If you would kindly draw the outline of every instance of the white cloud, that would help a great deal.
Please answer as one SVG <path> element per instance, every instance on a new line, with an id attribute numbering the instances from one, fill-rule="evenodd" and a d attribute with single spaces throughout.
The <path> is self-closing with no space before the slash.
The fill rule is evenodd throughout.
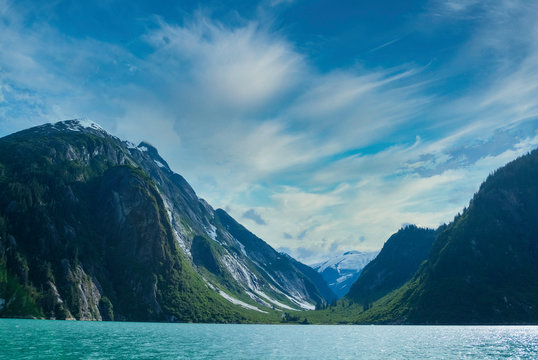
<path id="1" fill-rule="evenodd" d="M 385 138 L 393 133 L 404 123 L 415 117 L 418 119 L 420 114 L 432 100 L 431 96 L 426 96 L 420 93 L 425 84 L 413 77 L 420 73 L 420 69 L 411 68 L 406 70 L 398 69 L 391 69 L 384 71 L 333 71 L 321 76 L 313 76 L 309 86 L 290 107 L 285 116 L 298 122 L 318 135 L 322 134 L 332 143 L 334 152 L 365 146 Z"/>
<path id="2" fill-rule="evenodd" d="M 174 128 L 181 140 L 181 149 L 196 149 L 195 157 L 191 152 L 178 152 L 171 144 L 163 146 L 172 166 L 178 169 L 187 168 L 187 179 L 204 178 L 218 178 L 218 184 L 199 186 L 205 196 L 213 197 L 218 204 L 227 205 L 222 198 L 230 199 L 230 193 L 240 193 L 250 184 L 312 165 L 341 151 L 374 141 L 393 132 L 395 124 L 402 122 L 426 103 L 427 99 L 416 95 L 420 87 L 410 87 L 400 83 L 417 73 L 412 69 L 396 69 L 371 73 L 363 70 L 336 71 L 320 75 L 309 66 L 303 56 L 296 51 L 290 43 L 252 22 L 237 28 L 230 28 L 199 16 L 182 27 L 159 22 L 159 27 L 145 37 L 156 49 L 144 67 L 164 85 L 166 92 L 160 95 L 162 103 L 151 107 L 169 118 L 174 118 Z M 130 128 L 137 131 L 132 118 Z M 145 125 L 141 121 L 139 132 Z"/>
<path id="3" fill-rule="evenodd" d="M 272 196 L 273 199 L 277 201 L 279 208 L 288 212 L 288 213 L 293 212 L 304 213 L 306 210 L 314 213 L 342 203 L 344 201 L 334 194 L 328 193 L 317 194 L 315 193 L 303 191 L 297 188 L 287 187 L 283 187 L 282 191 Z"/>
<path id="4" fill-rule="evenodd" d="M 73 39 L 63 35 L 46 23 L 41 23 L 25 17 L 28 10 L 16 3 L 3 1 L 0 12 L 0 48 L 10 50 L 0 51 L 0 78 L 3 84 L 4 93 L 3 114 L 3 133 L 15 131 L 48 121 L 56 121 L 68 118 L 79 117 L 103 110 L 111 115 L 108 100 L 124 72 L 123 65 L 118 59 L 126 60 L 134 58 L 121 47 L 89 39 Z"/>
<path id="5" fill-rule="evenodd" d="M 329 253 L 335 241 L 340 249 L 378 250 L 384 241 L 405 222 L 433 228 L 448 222 L 465 207 L 480 185 L 493 170 L 526 153 L 538 145 L 538 135 L 520 140 L 511 148 L 494 156 L 486 155 L 467 166 L 450 168 L 429 176 L 420 176 L 410 164 L 420 159 L 426 149 L 436 147 L 431 144 L 411 145 L 407 147 L 394 147 L 373 155 L 354 156 L 325 170 L 333 174 L 333 180 L 342 179 L 339 186 L 330 191 L 317 193 L 294 188 L 284 188 L 272 196 L 276 202 L 266 207 L 258 207 L 256 211 L 268 220 L 269 227 L 252 225 L 250 229 L 277 247 L 286 247 L 290 249 L 302 248 L 309 251 L 311 255 L 304 255 L 303 260 L 310 261 L 309 257 L 316 253 Z M 232 209 L 232 214 L 237 213 L 236 209 Z"/>
<path id="6" fill-rule="evenodd" d="M 271 101 L 284 95 L 288 89 L 293 87 L 300 77 L 304 64 L 301 56 L 293 50 L 289 43 L 269 36 L 259 25 L 253 22 L 239 28 L 227 28 L 206 18 L 199 16 L 194 21 L 183 27 L 171 25 L 161 21 L 158 29 L 148 34 L 147 39 L 156 49 L 152 59 L 154 63 L 166 65 L 166 73 L 172 69 L 175 73 L 188 72 L 190 91 L 204 91 L 209 107 L 219 106 L 237 111 L 244 111 L 266 106 Z"/>

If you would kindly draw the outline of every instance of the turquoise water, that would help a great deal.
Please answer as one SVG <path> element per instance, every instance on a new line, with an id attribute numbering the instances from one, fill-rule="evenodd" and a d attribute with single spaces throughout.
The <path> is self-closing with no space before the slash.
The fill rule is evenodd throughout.
<path id="1" fill-rule="evenodd" d="M 151 359 L 376 359 L 538 359 L 538 327 L 480 327 L 448 326 L 350 326 L 246 325 L 182 324 L 58 321 L 0 319 L 0 359 Z"/>

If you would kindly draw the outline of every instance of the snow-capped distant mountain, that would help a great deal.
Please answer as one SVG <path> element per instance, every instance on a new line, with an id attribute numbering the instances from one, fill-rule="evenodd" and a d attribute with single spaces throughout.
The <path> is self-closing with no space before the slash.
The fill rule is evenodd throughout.
<path id="1" fill-rule="evenodd" d="M 379 251 L 370 252 L 348 251 L 340 255 L 335 256 L 323 262 L 309 265 L 321 274 L 333 292 L 340 298 L 347 294 L 351 286 L 358 278 L 363 268 L 376 257 Z"/>

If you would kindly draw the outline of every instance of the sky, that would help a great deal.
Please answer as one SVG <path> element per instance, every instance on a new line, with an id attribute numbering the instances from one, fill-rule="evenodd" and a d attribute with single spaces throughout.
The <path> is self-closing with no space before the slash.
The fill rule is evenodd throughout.
<path id="1" fill-rule="evenodd" d="M 468 203 L 490 172 L 538 146 L 538 2 L 513 0 L 381 1 L 340 0 L 184 1 L 19 1 L 0 0 L 0 137 L 42 123 L 78 118 L 91 119 L 114 135 L 133 142 L 146 141 L 154 145 L 174 171 L 183 175 L 198 194 L 216 208 L 224 208 L 243 225 L 274 247 L 308 263 L 349 250 L 379 250 L 390 235 L 408 223 L 434 228 L 453 219 Z"/>

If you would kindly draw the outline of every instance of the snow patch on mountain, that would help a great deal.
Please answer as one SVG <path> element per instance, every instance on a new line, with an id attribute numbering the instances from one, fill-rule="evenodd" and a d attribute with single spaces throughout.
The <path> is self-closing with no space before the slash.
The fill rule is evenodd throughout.
<path id="1" fill-rule="evenodd" d="M 67 130 L 77 132 L 81 131 L 85 129 L 92 129 L 97 131 L 106 133 L 106 131 L 98 124 L 90 120 L 86 119 L 74 119 L 72 120 L 67 120 L 54 123 L 52 126 L 56 128 L 63 128 Z"/>
<path id="2" fill-rule="evenodd" d="M 218 288 L 211 284 L 208 280 L 203 277 L 203 279 L 208 286 L 210 288 L 214 290 L 221 296 L 228 301 L 235 305 L 238 305 L 246 309 L 248 309 L 256 311 L 263 313 L 268 313 L 252 305 L 246 303 L 238 299 L 237 299 Z"/>
<path id="3" fill-rule="evenodd" d="M 128 149 L 135 149 L 138 147 L 135 144 L 129 141 L 125 141 L 123 142 Z"/>
<path id="4" fill-rule="evenodd" d="M 246 291 L 246 294 L 253 300 L 259 304 L 265 307 L 271 308 L 275 308 L 272 305 L 265 301 L 260 297 L 253 293 L 249 291 Z"/>
<path id="5" fill-rule="evenodd" d="M 237 241 L 236 242 L 240 248 L 241 251 L 243 255 L 244 255 L 248 257 L 247 253 L 245 249 L 245 247 L 241 242 Z"/>
<path id="6" fill-rule="evenodd" d="M 315 305 L 314 305 L 303 300 L 295 297 L 284 294 L 288 299 L 297 305 L 301 308 L 307 310 L 315 310 Z"/>
<path id="7" fill-rule="evenodd" d="M 258 280 L 254 274 L 245 268 L 245 266 L 232 256 L 228 253 L 221 258 L 223 263 L 227 269 L 234 279 L 251 290 L 255 290 L 259 287 L 257 287 Z"/>
<path id="8" fill-rule="evenodd" d="M 213 224 L 209 224 L 209 227 L 206 227 L 205 229 L 208 236 L 213 240 L 218 242 L 217 239 L 217 235 L 216 228 Z"/>
<path id="9" fill-rule="evenodd" d="M 163 201 L 170 223 L 172 226 L 173 234 L 175 239 L 178 243 L 180 247 L 184 252 L 186 254 L 190 257 L 192 257 L 191 253 L 187 246 L 182 225 L 178 220 L 177 222 L 175 216 L 173 206 L 167 197 L 165 196 L 157 189 Z"/>
<path id="10" fill-rule="evenodd" d="M 292 310 L 296 310 L 272 298 L 266 294 L 262 291 L 256 291 L 256 294 L 275 305 L 283 309 Z"/>
<path id="11" fill-rule="evenodd" d="M 95 130 L 104 131 L 105 131 L 100 125 L 90 120 L 86 119 L 79 119 L 77 120 L 80 125 L 81 126 L 85 128 L 90 128 Z"/>
<path id="12" fill-rule="evenodd" d="M 236 305 L 238 305 L 246 309 L 254 310 L 259 312 L 266 313 L 268 313 L 252 305 L 248 304 L 229 295 L 223 291 L 217 288 L 217 292 L 224 298 L 230 302 Z"/>
<path id="13" fill-rule="evenodd" d="M 228 253 L 221 258 L 225 267 L 235 280 L 242 284 L 247 289 L 246 293 L 255 301 L 264 306 L 273 307 L 266 302 L 261 299 L 263 299 L 282 309 L 293 310 L 298 310 L 282 303 L 263 292 L 260 285 L 260 280 L 232 255 Z M 313 310 L 315 306 L 305 301 L 301 297 L 299 294 L 291 294 L 289 295 L 271 286 L 270 287 L 275 291 L 283 295 L 300 308 L 308 310 Z"/>
<path id="14" fill-rule="evenodd" d="M 343 270 L 359 270 L 363 268 L 379 253 L 378 251 L 372 252 L 348 251 L 340 255 L 335 256 L 323 262 L 315 264 L 309 265 L 314 269 L 321 273 L 327 269 L 327 268 L 331 268 Z"/>

